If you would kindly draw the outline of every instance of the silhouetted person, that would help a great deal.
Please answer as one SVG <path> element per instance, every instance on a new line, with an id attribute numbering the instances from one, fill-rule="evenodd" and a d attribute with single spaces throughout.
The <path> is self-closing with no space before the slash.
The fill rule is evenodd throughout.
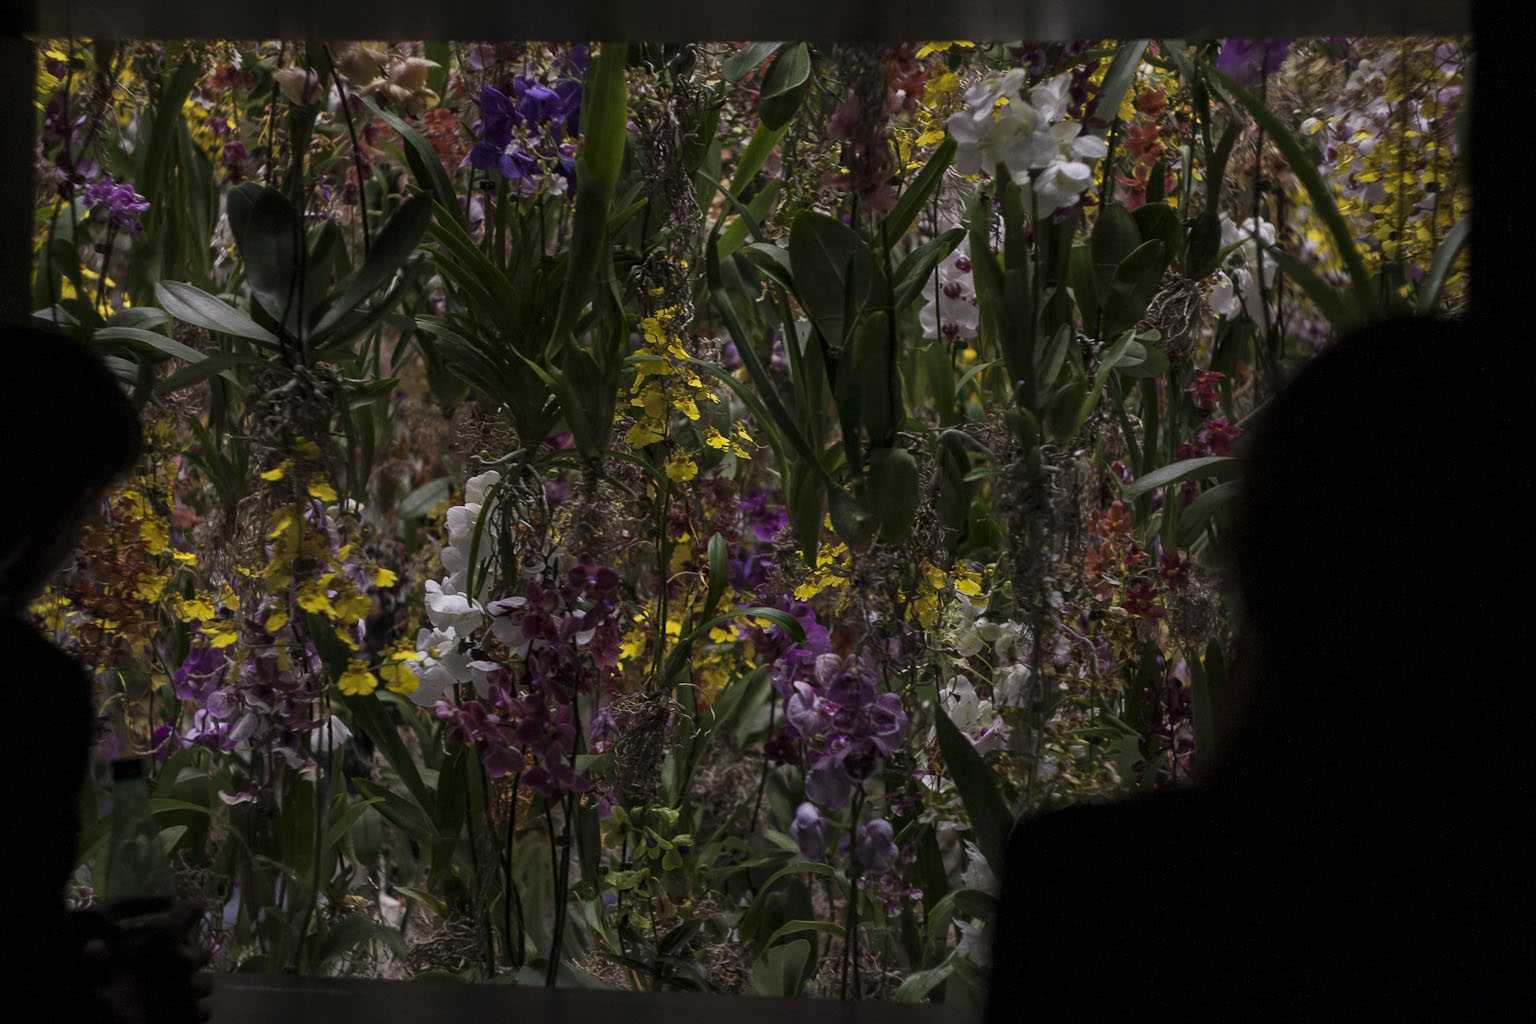
<path id="1" fill-rule="evenodd" d="M 1256 430 L 1231 552 L 1244 617 L 1240 661 L 1220 698 L 1225 726 L 1214 765 L 1195 788 L 1045 814 L 1015 829 L 1009 849 L 994 955 L 988 1024 L 1027 1020 L 1268 1019 L 1495 1019 L 1536 1017 L 1525 822 L 1530 813 L 1530 667 L 1514 653 L 1527 631 L 1530 486 L 1517 444 L 1515 386 L 1529 384 L 1475 325 L 1402 320 L 1373 326 L 1320 356 L 1276 399 Z"/>
<path id="2" fill-rule="evenodd" d="M 139 419 L 114 377 L 85 345 L 66 337 L 27 328 L 0 325 L 0 482 L 0 676 L 6 713 L 9 774 L 5 800 L 6 928 L 12 943 L 4 958 L 7 983 L 2 1008 L 9 1019 L 57 1022 L 103 1020 L 118 1022 L 196 1019 L 198 1008 L 191 974 L 198 960 L 178 943 L 195 918 L 178 906 L 165 933 L 129 947 L 103 915 L 65 913 L 64 890 L 76 861 L 81 789 L 87 772 L 94 728 L 91 681 L 80 665 L 41 636 L 24 618 L 29 605 L 71 552 L 113 481 L 132 467 L 140 449 Z"/>

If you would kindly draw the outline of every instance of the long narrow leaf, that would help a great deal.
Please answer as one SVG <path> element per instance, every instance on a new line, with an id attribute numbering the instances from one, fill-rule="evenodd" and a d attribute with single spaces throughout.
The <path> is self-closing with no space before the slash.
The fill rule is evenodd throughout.
<path id="1" fill-rule="evenodd" d="M 1012 816 L 999 791 L 992 772 L 970 741 L 954 724 L 941 705 L 936 703 L 935 710 L 937 736 L 940 748 L 965 808 L 977 845 L 995 876 L 1002 877 L 1005 868 L 1007 839 L 1013 824 Z"/>
<path id="2" fill-rule="evenodd" d="M 1270 138 L 1311 197 L 1316 212 L 1333 238 L 1336 250 L 1345 263 L 1356 298 L 1365 317 L 1370 319 L 1377 306 L 1370 296 L 1370 278 L 1354 239 L 1354 233 L 1339 210 L 1330 187 L 1323 179 L 1314 160 L 1308 156 L 1289 129 L 1265 103 L 1214 67 L 1205 66 L 1204 70 L 1229 95 L 1242 105 Z"/>
<path id="3" fill-rule="evenodd" d="M 1430 267 L 1417 296 L 1417 312 L 1421 315 L 1429 315 L 1435 308 L 1455 260 L 1466 244 L 1470 236 L 1472 215 L 1468 214 L 1458 221 L 1438 247 L 1432 259 Z"/>

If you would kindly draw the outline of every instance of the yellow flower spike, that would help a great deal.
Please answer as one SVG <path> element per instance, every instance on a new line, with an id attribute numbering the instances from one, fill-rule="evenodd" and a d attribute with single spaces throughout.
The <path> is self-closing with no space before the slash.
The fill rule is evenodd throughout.
<path id="1" fill-rule="evenodd" d="M 289 615 L 281 610 L 269 615 L 263 626 L 264 630 L 270 634 L 275 634 L 287 625 L 289 621 Z"/>
<path id="2" fill-rule="evenodd" d="M 299 587 L 296 594 L 297 602 L 302 609 L 309 612 L 323 614 L 334 618 L 336 613 L 327 593 L 329 576 L 319 580 L 308 580 Z"/>
<path id="3" fill-rule="evenodd" d="M 352 621 L 366 619 L 372 611 L 372 601 L 370 597 L 352 590 L 351 592 L 339 597 L 333 602 L 337 618 L 341 620 Z"/>
<path id="4" fill-rule="evenodd" d="M 392 661 L 381 666 L 378 673 L 389 691 L 403 695 L 408 695 L 416 691 L 419 687 L 419 680 L 416 674 L 412 671 L 402 662 Z"/>
<path id="5" fill-rule="evenodd" d="M 179 564 L 196 567 L 198 559 L 195 553 L 189 552 L 174 551 L 171 552 L 173 560 Z"/>
<path id="6" fill-rule="evenodd" d="M 335 638 L 350 650 L 357 653 L 362 645 L 352 636 L 349 629 L 345 627 L 338 626 L 333 629 Z"/>
<path id="7" fill-rule="evenodd" d="M 715 427 L 710 427 L 706 429 L 705 440 L 705 444 L 709 447 L 724 451 L 730 451 L 732 446 L 731 440 L 723 435 Z"/>
<path id="8" fill-rule="evenodd" d="M 216 616 L 216 611 L 212 604 L 200 596 L 181 600 L 176 610 L 179 618 L 183 621 L 212 621 Z"/>
<path id="9" fill-rule="evenodd" d="M 626 434 L 626 443 L 635 448 L 643 447 L 664 439 L 665 433 L 663 429 L 659 429 L 649 421 L 643 420 L 635 423 Z"/>
<path id="10" fill-rule="evenodd" d="M 157 574 L 147 574 L 137 582 L 135 590 L 135 597 L 140 600 L 150 602 L 158 600 L 168 580 L 168 576 Z"/>
<path id="11" fill-rule="evenodd" d="M 338 499 L 338 495 L 334 488 L 319 475 L 316 474 L 310 477 L 307 488 L 309 495 L 323 502 L 334 502 Z"/>
<path id="12" fill-rule="evenodd" d="M 687 452 L 679 450 L 671 455 L 668 459 L 665 467 L 667 476 L 675 482 L 685 482 L 694 478 L 698 472 L 698 466 Z"/>
<path id="13" fill-rule="evenodd" d="M 318 458 L 320 454 L 320 450 L 317 444 L 306 439 L 298 439 L 295 445 L 295 449 L 299 455 L 305 458 L 312 459 Z"/>
<path id="14" fill-rule="evenodd" d="M 147 519 L 139 523 L 139 532 L 141 539 L 145 542 L 148 553 L 152 555 L 158 555 L 164 552 L 169 546 L 169 540 L 168 531 L 164 523 L 158 520 L 151 520 Z"/>
<path id="15" fill-rule="evenodd" d="M 215 620 L 214 622 L 205 624 L 200 631 L 208 638 L 210 647 L 217 649 L 234 645 L 238 639 L 238 629 L 231 620 Z"/>
<path id="16" fill-rule="evenodd" d="M 395 586 L 398 582 L 398 577 L 395 571 L 375 565 L 369 566 L 370 577 L 374 586 L 380 588 L 387 588 Z"/>
<path id="17" fill-rule="evenodd" d="M 379 686 L 379 680 L 368 668 L 367 663 L 359 659 L 351 660 L 348 668 L 337 681 L 338 687 L 345 696 L 364 696 L 372 693 Z"/>
<path id="18" fill-rule="evenodd" d="M 259 474 L 260 479 L 270 482 L 282 481 L 292 461 L 286 459 L 277 466 L 265 472 Z"/>

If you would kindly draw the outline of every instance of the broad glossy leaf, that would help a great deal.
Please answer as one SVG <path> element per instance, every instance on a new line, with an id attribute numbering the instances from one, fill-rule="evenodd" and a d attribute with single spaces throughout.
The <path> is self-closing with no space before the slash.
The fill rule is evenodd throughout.
<path id="1" fill-rule="evenodd" d="M 921 494 L 917 464 L 910 452 L 900 448 L 876 448 L 869 453 L 867 476 L 871 505 L 879 521 L 879 538 L 882 543 L 900 543 L 910 532 Z"/>
<path id="2" fill-rule="evenodd" d="M 248 182 L 231 190 L 227 203 L 231 230 L 239 250 L 252 299 L 276 321 L 290 337 L 299 338 L 304 330 L 306 307 L 313 297 L 304 295 L 302 272 L 304 234 L 299 216 L 286 196 L 274 189 Z"/>
<path id="3" fill-rule="evenodd" d="M 1123 495 L 1126 500 L 1131 500 L 1162 486 L 1200 479 L 1230 479 L 1241 473 L 1242 461 L 1234 456 L 1204 456 L 1171 463 L 1143 475 L 1124 487 Z"/>
<path id="4" fill-rule="evenodd" d="M 763 124 L 772 129 L 782 128 L 788 124 L 800 107 L 808 88 L 811 66 L 809 47 L 804 43 L 796 43 L 779 52 L 765 74 L 759 96 L 758 112 Z"/>
<path id="5" fill-rule="evenodd" d="M 829 346 L 836 352 L 845 345 L 852 326 L 847 319 L 848 310 L 862 311 L 869 304 L 875 271 L 873 255 L 862 238 L 849 227 L 826 215 L 807 210 L 797 214 L 792 222 L 788 250 L 796 288 L 796 296 Z"/>
<path id="6" fill-rule="evenodd" d="M 747 43 L 737 52 L 723 62 L 721 66 L 721 76 L 726 82 L 734 84 L 761 64 L 783 44 L 779 42 L 759 42 Z"/>
<path id="7" fill-rule="evenodd" d="M 1177 524 L 1176 544 L 1182 549 L 1187 549 L 1194 544 L 1211 520 L 1221 514 L 1241 494 L 1241 481 L 1231 480 L 1204 490 L 1180 513 Z"/>
<path id="8" fill-rule="evenodd" d="M 257 324 L 244 312 L 193 286 L 183 282 L 163 281 L 155 284 L 155 293 L 161 308 L 177 319 L 211 331 L 253 341 L 275 349 L 279 347 L 279 339 Z"/>
<path id="9" fill-rule="evenodd" d="M 1159 239 L 1163 241 L 1168 262 L 1176 260 L 1182 251 L 1183 241 L 1183 225 L 1181 217 L 1173 208 L 1164 203 L 1147 203 L 1132 213 L 1143 240 Z"/>
<path id="10" fill-rule="evenodd" d="M 1103 299 L 1103 311 L 1100 326 L 1101 336 L 1112 336 L 1132 327 L 1144 316 L 1148 305 L 1156 293 L 1167 263 L 1165 246 L 1162 241 L 1155 239 L 1144 243 L 1123 260 L 1116 269 L 1108 294 Z"/>

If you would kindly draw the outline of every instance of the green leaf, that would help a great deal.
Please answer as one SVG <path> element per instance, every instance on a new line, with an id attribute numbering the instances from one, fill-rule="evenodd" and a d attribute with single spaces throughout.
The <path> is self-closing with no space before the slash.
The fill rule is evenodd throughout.
<path id="1" fill-rule="evenodd" d="M 1471 227 L 1471 214 L 1460 219 L 1443 240 L 1433 256 L 1430 267 L 1416 298 L 1416 308 L 1419 315 L 1424 316 L 1433 312 L 1455 260 L 1469 240 Z"/>
<path id="2" fill-rule="evenodd" d="M 1207 524 L 1240 495 L 1242 482 L 1233 479 L 1204 490 L 1180 513 L 1177 523 L 1176 543 L 1179 548 L 1188 549 L 1203 532 Z"/>
<path id="3" fill-rule="evenodd" d="M 427 200 L 418 198 L 408 201 L 395 211 L 372 244 L 370 255 L 362 267 L 341 284 L 338 295 L 314 329 L 315 334 L 322 334 L 337 324 L 343 317 L 361 304 L 396 273 L 418 246 L 432 216 L 432 206 Z"/>
<path id="4" fill-rule="evenodd" d="M 1194 280 L 1200 280 L 1210 275 L 1219 267 L 1221 258 L 1220 226 L 1219 217 L 1215 210 L 1207 209 L 1198 214 L 1191 226 L 1186 253 L 1187 274 Z"/>
<path id="5" fill-rule="evenodd" d="M 941 261 L 949 256 L 965 237 L 965 229 L 956 227 L 914 249 L 903 258 L 893 277 L 893 310 L 902 311 L 916 299 L 923 296 L 924 289 L 930 282 L 934 269 Z"/>
<path id="6" fill-rule="evenodd" d="M 1309 266 L 1290 253 L 1276 246 L 1267 246 L 1266 250 L 1269 256 L 1274 259 L 1279 269 L 1296 282 L 1341 335 L 1351 333 L 1362 324 L 1358 304 L 1347 302 L 1336 286 L 1325 281 Z"/>
<path id="7" fill-rule="evenodd" d="M 182 282 L 164 281 L 155 284 L 154 289 L 160 307 L 179 320 L 215 332 L 245 339 L 276 349 L 280 346 L 279 339 L 257 324 L 245 313 L 193 286 Z"/>
<path id="8" fill-rule="evenodd" d="M 1166 255 L 1170 263 L 1179 257 L 1183 246 L 1183 220 L 1176 211 L 1165 203 L 1147 203 L 1134 211 L 1133 216 L 1143 240 L 1159 239 L 1164 242 Z"/>
<path id="9" fill-rule="evenodd" d="M 147 804 L 150 814 L 156 814 L 177 811 L 190 811 L 205 815 L 209 814 L 209 808 L 205 806 L 178 799 L 156 797 L 148 799 Z"/>
<path id="10" fill-rule="evenodd" d="M 760 124 L 754 133 L 748 145 L 741 155 L 731 178 L 730 187 L 734 192 L 739 193 L 749 184 L 777 146 L 787 129 L 784 125 L 776 129 Z"/>
<path id="11" fill-rule="evenodd" d="M 1115 368 L 1118 373 L 1129 378 L 1145 378 L 1161 376 L 1169 367 L 1169 360 L 1165 353 L 1155 347 L 1144 344 L 1139 341 L 1132 341 L 1126 348 L 1122 357 Z"/>
<path id="12" fill-rule="evenodd" d="M 426 191 L 436 205 L 439 218 L 461 225 L 465 225 L 465 217 L 459 208 L 458 197 L 451 180 L 431 144 L 409 124 L 394 113 L 380 108 L 372 97 L 363 96 L 363 102 L 373 115 L 380 118 L 399 134 L 405 145 L 404 155 L 418 186 Z"/>
<path id="13" fill-rule="evenodd" d="M 803 976 L 811 957 L 812 945 L 808 940 L 801 939 L 767 949 L 753 966 L 752 990 L 761 996 L 797 997 L 801 992 Z"/>
<path id="14" fill-rule="evenodd" d="M 238 248 L 253 301 L 266 311 L 290 337 L 299 338 L 305 330 L 307 299 L 302 293 L 304 284 L 300 268 L 303 261 L 303 230 L 299 216 L 286 196 L 274 189 L 248 181 L 230 191 L 227 203 L 230 227 Z"/>
<path id="15" fill-rule="evenodd" d="M 849 307 L 858 312 L 868 305 L 874 277 L 874 258 L 866 243 L 856 232 L 832 217 L 804 209 L 796 215 L 791 225 L 788 249 L 797 297 L 827 344 L 837 353 L 841 351 L 853 326 L 847 318 Z"/>
<path id="16" fill-rule="evenodd" d="M 341 699 L 351 711 L 354 722 L 384 754 L 386 762 L 399 776 L 418 805 L 424 811 L 433 805 L 430 794 L 418 771 L 415 759 L 411 756 L 394 724 L 390 720 L 378 698 L 372 694 L 365 696 L 342 696 Z"/>
<path id="17" fill-rule="evenodd" d="M 371 806 L 384 802 L 383 796 L 359 800 L 354 800 L 346 806 L 345 810 L 328 825 L 324 834 L 322 844 L 322 850 L 330 850 L 336 847 L 349 833 L 352 827 Z"/>
<path id="18" fill-rule="evenodd" d="M 804 43 L 795 43 L 780 51 L 764 75 L 758 102 L 758 112 L 763 124 L 773 130 L 785 127 L 798 111 L 809 85 L 811 62 L 809 47 Z"/>
<path id="19" fill-rule="evenodd" d="M 879 521 L 879 541 L 889 544 L 901 543 L 910 533 L 921 494 L 917 464 L 911 453 L 901 448 L 876 448 L 869 453 L 867 477 L 871 506 Z"/>
<path id="20" fill-rule="evenodd" d="M 761 64 L 783 44 L 778 42 L 753 42 L 747 44 L 722 63 L 720 71 L 721 79 L 733 85 Z"/>
<path id="21" fill-rule="evenodd" d="M 810 931 L 831 935 L 838 939 L 842 939 L 846 932 L 841 925 L 830 922 L 815 920 L 798 919 L 789 921 L 775 930 L 763 946 L 765 950 L 770 949 L 778 943 L 781 938 Z"/>
<path id="22" fill-rule="evenodd" d="M 934 989 L 945 981 L 954 971 L 954 961 L 956 954 L 952 952 L 940 964 L 932 968 L 915 972 L 904 979 L 890 997 L 893 1003 L 920 1003 Z"/>
<path id="23" fill-rule="evenodd" d="M 1242 461 L 1232 456 L 1205 456 L 1179 461 L 1159 468 L 1143 475 L 1124 487 L 1123 496 L 1126 500 L 1132 500 L 1157 488 L 1193 480 L 1213 478 L 1228 480 L 1241 472 Z"/>
<path id="24" fill-rule="evenodd" d="M 1148 305 L 1158 290 L 1163 272 L 1167 265 L 1166 248 L 1161 240 L 1154 239 L 1144 243 L 1126 257 L 1116 268 L 1107 296 L 1103 299 L 1103 312 L 1100 324 L 1100 336 L 1112 336 L 1132 327 L 1144 316 Z"/>
<path id="25" fill-rule="evenodd" d="M 628 97 L 626 73 L 627 47 L 623 42 L 603 42 L 590 58 L 581 107 L 582 158 L 589 173 L 595 176 L 600 185 L 604 215 L 612 199 L 622 163 L 627 133 L 625 128 L 628 117 Z"/>
<path id="26" fill-rule="evenodd" d="M 423 518 L 437 505 L 449 497 L 451 490 L 451 480 L 447 477 L 440 477 L 418 487 L 398 503 L 397 512 L 401 519 Z"/>
<path id="27" fill-rule="evenodd" d="M 201 362 L 207 355 L 180 342 L 149 330 L 130 327 L 109 326 L 99 329 L 91 335 L 93 344 L 106 341 L 124 342 L 124 347 L 136 352 L 153 351 L 192 363 Z"/>
<path id="28" fill-rule="evenodd" d="M 739 249 L 746 238 L 749 229 L 761 235 L 761 224 L 770 211 L 781 189 L 782 181 L 776 180 L 771 182 L 751 199 L 737 218 L 730 223 L 720 235 L 719 249 L 723 260 Z M 722 189 L 722 193 L 733 206 L 737 204 L 733 194 Z M 774 250 L 779 247 L 770 245 Z"/>
<path id="29" fill-rule="evenodd" d="M 1090 237 L 1090 248 L 1093 260 L 1095 288 L 1099 294 L 1108 295 L 1118 267 L 1143 243 L 1143 237 L 1135 217 L 1121 203 L 1115 203 L 1101 210 Z"/>
<path id="30" fill-rule="evenodd" d="M 910 228 L 940 183 L 956 152 L 957 145 L 954 139 L 945 137 L 916 177 L 902 194 L 881 225 L 882 238 L 886 247 L 894 247 Z"/>
<path id="31" fill-rule="evenodd" d="M 707 617 L 713 612 L 725 590 L 728 578 L 728 551 L 726 543 L 722 535 L 716 531 L 711 537 L 708 544 L 708 587 L 702 616 Z"/>
<path id="32" fill-rule="evenodd" d="M 253 357 L 234 352 L 221 352 L 200 360 L 180 370 L 157 383 L 154 388 L 154 394 L 160 398 L 202 382 L 214 376 L 222 376 L 239 387 L 239 379 L 229 372 L 233 367 L 257 361 Z"/>
<path id="33" fill-rule="evenodd" d="M 354 914 L 342 919 L 323 933 L 315 947 L 311 968 L 320 974 L 335 960 L 351 952 L 365 943 L 381 941 L 402 959 L 408 954 L 399 930 L 380 924 L 363 914 Z"/>
<path id="34" fill-rule="evenodd" d="M 1134 77 L 1142 56 L 1148 44 L 1148 39 L 1123 41 L 1118 47 L 1102 82 L 1090 116 L 1103 122 L 1103 126 L 1092 130 L 1090 134 L 1104 135 L 1117 117 L 1121 102 Z"/>
<path id="35" fill-rule="evenodd" d="M 935 702 L 935 724 L 940 748 L 965 808 L 977 845 L 995 876 L 1001 878 L 1005 870 L 1007 841 L 1013 820 L 992 772 L 970 741 L 954 724 L 945 711 L 941 702 Z"/>

